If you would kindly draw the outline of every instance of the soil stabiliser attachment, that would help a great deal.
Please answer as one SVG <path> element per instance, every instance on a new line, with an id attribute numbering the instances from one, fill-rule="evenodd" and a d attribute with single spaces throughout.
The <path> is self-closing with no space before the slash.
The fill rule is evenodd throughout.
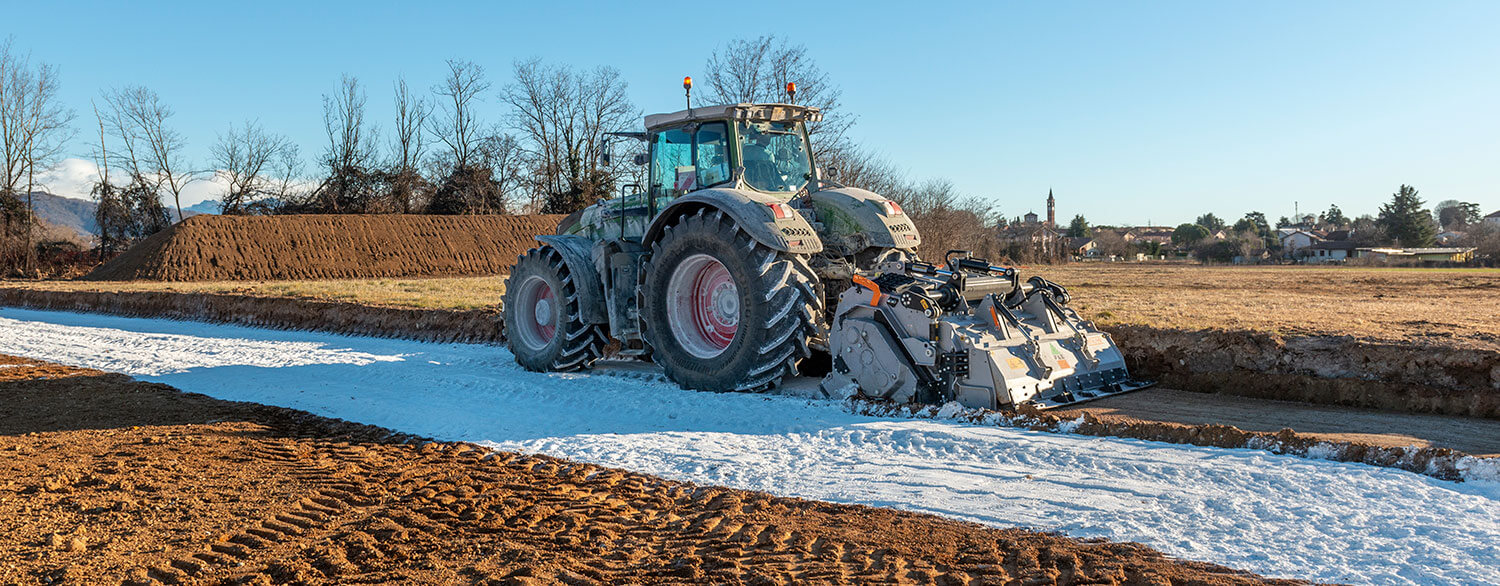
<path id="1" fill-rule="evenodd" d="M 952 401 L 974 408 L 1010 409 L 1022 406 L 1049 409 L 1138 390 L 1151 384 L 1130 378 L 1123 357 L 1111 338 L 1066 306 L 1070 298 L 1063 287 L 1035 275 L 1023 283 L 1015 269 L 994 266 L 963 251 L 950 251 L 944 267 L 922 262 L 890 262 L 878 267 L 875 278 L 856 276 L 852 285 L 840 295 L 831 322 L 829 341 L 834 370 L 822 381 L 823 392 L 837 396 L 854 394 L 902 403 L 942 404 Z"/>

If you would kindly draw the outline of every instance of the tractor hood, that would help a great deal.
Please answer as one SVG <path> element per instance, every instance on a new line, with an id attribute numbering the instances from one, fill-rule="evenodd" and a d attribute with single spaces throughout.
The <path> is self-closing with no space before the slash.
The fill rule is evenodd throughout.
<path id="1" fill-rule="evenodd" d="M 848 187 L 838 187 L 817 191 L 811 195 L 815 212 L 827 235 L 834 239 L 849 242 L 843 247 L 862 249 L 858 244 L 881 248 L 916 249 L 921 243 L 921 238 L 911 220 L 897 204 L 882 196 L 863 189 Z"/>

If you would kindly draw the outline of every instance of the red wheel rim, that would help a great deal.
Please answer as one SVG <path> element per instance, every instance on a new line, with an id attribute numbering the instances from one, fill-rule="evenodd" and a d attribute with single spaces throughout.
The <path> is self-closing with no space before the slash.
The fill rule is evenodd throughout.
<path id="1" fill-rule="evenodd" d="M 701 358 L 712 358 L 721 354 L 732 342 L 737 332 L 740 319 L 740 302 L 738 288 L 727 268 L 712 256 L 701 254 L 686 258 L 674 272 L 669 282 L 667 299 L 671 329 L 679 344 L 692 355 Z"/>
<path id="2" fill-rule="evenodd" d="M 516 298 L 517 305 L 515 315 L 520 327 L 518 328 L 521 340 L 527 347 L 540 350 L 551 343 L 555 335 L 558 318 L 558 310 L 554 293 L 549 284 L 539 276 L 531 276 L 523 282 Z"/>

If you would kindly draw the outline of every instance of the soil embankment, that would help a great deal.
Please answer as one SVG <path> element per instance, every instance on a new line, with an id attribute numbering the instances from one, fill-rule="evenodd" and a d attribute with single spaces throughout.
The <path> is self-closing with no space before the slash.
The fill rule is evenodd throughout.
<path id="1" fill-rule="evenodd" d="M 484 215 L 480 216 L 372 215 L 204 216 L 193 217 L 149 237 L 92 271 L 86 279 L 114 281 L 133 280 L 178 281 L 336 279 L 493 274 L 506 272 L 520 254 L 537 245 L 533 235 L 554 233 L 563 215 Z"/>
<path id="2" fill-rule="evenodd" d="M 1341 336 L 1284 336 L 1264 332 L 1211 330 L 1180 330 L 1138 325 L 1105 325 L 1104 329 L 1120 344 L 1134 375 L 1159 381 L 1166 386 L 1267 399 L 1350 406 L 1417 413 L 1430 413 L 1500 419 L 1500 351 L 1420 342 L 1401 344 L 1362 340 Z"/>
<path id="3" fill-rule="evenodd" d="M 287 409 L 225 402 L 126 377 L 0 356 L 0 448 L 9 470 L 0 483 L 0 516 L 9 522 L 0 539 L 0 583 L 100 582 L 285 583 L 320 584 L 380 582 L 529 584 L 659 583 L 664 584 L 937 583 L 1251 584 L 1265 579 L 1211 564 L 1173 560 L 1146 546 L 1077 539 L 1017 529 L 996 529 L 907 512 L 774 497 L 761 493 L 706 487 L 552 458 L 493 452 L 469 444 L 433 442 Z"/>

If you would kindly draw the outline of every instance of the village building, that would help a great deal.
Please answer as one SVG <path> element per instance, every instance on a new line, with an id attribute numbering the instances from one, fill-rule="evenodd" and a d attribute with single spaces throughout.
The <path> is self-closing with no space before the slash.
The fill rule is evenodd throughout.
<path id="1" fill-rule="evenodd" d="M 1093 238 L 1087 237 L 1073 237 L 1068 239 L 1069 254 L 1079 259 L 1090 258 L 1098 258 L 1100 254 L 1097 241 Z"/>
<path id="2" fill-rule="evenodd" d="M 1289 255 L 1296 256 L 1297 251 L 1327 239 L 1315 231 L 1295 228 L 1283 228 L 1278 230 L 1278 235 L 1283 251 Z"/>
<path id="3" fill-rule="evenodd" d="M 1484 221 L 1489 223 L 1500 224 L 1500 211 L 1497 211 L 1484 217 Z"/>
<path id="4" fill-rule="evenodd" d="M 1461 263 L 1473 260 L 1476 248 L 1470 247 L 1426 248 L 1399 248 L 1376 247 L 1357 249 L 1358 258 L 1369 258 L 1385 261 L 1399 261 Z"/>
<path id="5" fill-rule="evenodd" d="M 1035 252 L 1044 257 L 1050 257 L 1063 253 L 1065 244 L 1063 235 L 1056 230 L 1055 221 L 1055 197 L 1050 189 L 1047 200 L 1047 219 L 1044 223 L 1035 212 L 1029 212 L 1022 217 L 1022 221 L 1005 226 L 998 231 L 998 238 L 1003 244 L 1029 244 Z"/>
<path id="6" fill-rule="evenodd" d="M 1341 263 L 1355 257 L 1358 248 L 1356 243 L 1348 240 L 1326 240 L 1309 245 L 1300 249 L 1298 256 L 1303 262 L 1315 264 Z"/>

